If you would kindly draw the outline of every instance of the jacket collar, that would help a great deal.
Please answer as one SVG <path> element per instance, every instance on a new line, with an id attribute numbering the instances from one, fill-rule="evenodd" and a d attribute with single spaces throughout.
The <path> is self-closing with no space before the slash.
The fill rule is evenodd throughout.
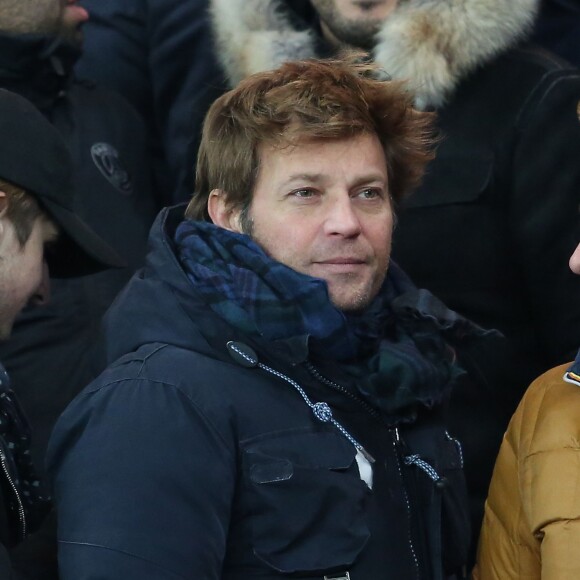
<path id="1" fill-rule="evenodd" d="M 378 35 L 373 54 L 376 61 L 395 79 L 406 79 L 416 96 L 416 104 L 421 108 L 441 106 L 451 95 L 459 82 L 467 75 L 516 43 L 529 31 L 538 9 L 540 0 L 400 0 L 399 5 L 386 20 Z M 288 0 L 211 0 L 211 11 L 219 56 L 232 87 L 249 74 L 277 67 L 284 61 L 308 58 L 319 55 L 318 27 L 298 22 L 295 14 L 288 9 Z"/>
<path id="2" fill-rule="evenodd" d="M 294 339 L 270 341 L 254 340 L 234 328 L 208 309 L 205 303 L 196 296 L 195 290 L 179 262 L 173 240 L 176 229 L 184 218 L 185 204 L 180 205 L 163 209 L 156 218 L 149 235 L 149 250 L 144 268 L 135 274 L 104 317 L 103 326 L 105 348 L 103 365 L 110 364 L 125 354 L 136 350 L 144 344 L 165 343 L 186 349 L 193 349 L 212 358 L 218 358 L 232 362 L 226 346 L 228 341 L 242 342 L 267 355 L 266 362 L 279 361 L 292 365 L 305 361 L 308 356 L 307 336 Z"/>
<path id="3" fill-rule="evenodd" d="M 569 383 L 574 384 L 580 387 L 580 349 L 575 361 L 566 372 L 564 376 L 564 380 Z"/>

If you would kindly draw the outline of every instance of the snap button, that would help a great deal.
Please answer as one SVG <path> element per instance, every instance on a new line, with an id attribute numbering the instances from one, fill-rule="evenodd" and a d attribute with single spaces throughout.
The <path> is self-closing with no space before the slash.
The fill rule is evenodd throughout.
<path id="1" fill-rule="evenodd" d="M 229 341 L 227 344 L 227 349 L 232 359 L 238 364 L 247 368 L 255 368 L 258 364 L 258 358 L 256 352 L 250 347 L 244 343 L 233 341 Z"/>

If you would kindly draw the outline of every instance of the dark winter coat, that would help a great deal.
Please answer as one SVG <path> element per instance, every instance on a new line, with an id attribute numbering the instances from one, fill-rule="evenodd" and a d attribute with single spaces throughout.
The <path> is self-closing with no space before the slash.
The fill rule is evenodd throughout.
<path id="1" fill-rule="evenodd" d="M 49 119 L 61 133 L 69 147 L 73 160 L 74 210 L 126 260 L 127 267 L 81 278 L 51 279 L 51 302 L 44 307 L 28 309 L 17 319 L 11 339 L 0 346 L 0 357 L 9 372 L 13 386 L 27 414 L 33 430 L 33 455 L 38 469 L 42 469 L 47 441 L 54 422 L 72 397 L 94 377 L 91 351 L 102 316 L 118 292 L 144 260 L 147 235 L 154 213 L 145 128 L 137 114 L 119 95 L 73 81 L 70 73 L 77 53 L 71 49 L 56 46 L 51 39 L 29 36 L 0 36 L 0 86 L 29 98 Z"/>
<path id="2" fill-rule="evenodd" d="M 30 433 L 26 418 L 12 390 L 9 378 L 3 366 L 0 363 L 0 579 L 5 580 L 57 580 L 57 560 L 56 523 L 53 512 L 47 517 L 50 507 L 43 489 L 35 480 L 34 470 L 31 465 L 29 450 Z M 29 489 L 33 489 L 39 493 L 30 494 Z M 17 444 L 19 451 L 14 451 Z M 25 478 L 29 485 L 24 483 Z"/>
<path id="3" fill-rule="evenodd" d="M 580 68 L 580 3 L 576 0 L 543 0 L 532 39 L 536 43 L 565 59 Z"/>
<path id="4" fill-rule="evenodd" d="M 520 43 L 533 25 L 539 0 L 450 0 L 445 2 L 400 1 L 377 35 L 372 57 L 395 79 L 405 79 L 414 93 L 417 106 L 437 111 L 442 140 L 420 188 L 401 206 L 393 243 L 393 256 L 419 287 L 427 288 L 452 309 L 487 328 L 497 328 L 506 336 L 504 341 L 482 343 L 459 353 L 472 381 L 466 389 L 456 391 L 451 410 L 453 425 L 465 447 L 467 481 L 473 504 L 474 529 L 478 531 L 493 465 L 504 430 L 524 391 L 533 378 L 549 368 L 571 359 L 577 346 L 580 323 L 580 280 L 569 272 L 567 260 L 580 239 L 579 201 L 580 197 L 580 124 L 579 120 L 580 72 L 551 54 Z M 271 68 L 286 60 L 330 54 L 321 41 L 318 21 L 309 0 L 211 0 L 220 59 L 232 84 L 253 72 Z"/>
<path id="5" fill-rule="evenodd" d="M 580 95 L 580 73 L 563 67 L 558 61 L 532 48 L 515 49 L 465 79 L 451 100 L 439 113 L 444 139 L 423 186 L 403 206 L 392 252 L 417 284 L 426 287 L 460 313 L 486 327 L 499 329 L 506 337 L 492 348 L 482 345 L 461 352 L 462 362 L 474 381 L 470 389 L 456 391 L 452 409 L 452 424 L 465 446 L 468 480 L 479 519 L 495 457 L 505 428 L 528 383 L 552 365 L 571 359 L 577 346 L 580 321 L 580 282 L 568 269 L 568 259 L 580 238 L 578 206 L 580 199 L 580 166 L 576 160 L 580 145 L 580 125 L 576 110 Z"/>
<path id="6" fill-rule="evenodd" d="M 207 13 L 208 0 L 84 0 L 80 3 L 90 12 L 90 19 L 83 27 L 84 40 L 83 53 L 76 66 L 79 77 L 96 81 L 99 85 L 117 90 L 138 110 L 146 121 L 150 131 L 159 203 L 166 205 L 189 199 L 193 191 L 193 174 L 196 160 L 195 155 L 202 122 L 209 105 L 223 91 L 224 81 L 213 51 L 211 29 Z"/>
<path id="7" fill-rule="evenodd" d="M 149 259 L 143 271 L 135 275 L 107 317 L 109 357 L 116 361 L 69 406 L 55 428 L 49 452 L 59 516 L 59 561 L 62 580 L 203 578 L 208 580 L 293 577 L 310 578 L 344 578 L 348 570 L 351 580 L 391 577 L 398 580 L 450 578 L 466 558 L 468 520 L 462 479 L 460 449 L 444 428 L 441 405 L 423 411 L 413 423 L 387 425 L 375 410 L 322 382 L 307 366 L 307 340 L 266 341 L 249 338 L 214 314 L 196 293 L 174 254 L 172 238 L 184 209 L 164 210 L 152 229 Z M 376 460 L 372 492 L 361 479 L 353 445 L 331 424 L 319 421 L 296 388 L 285 377 L 298 383 L 313 401 L 328 401 L 339 420 Z M 417 453 L 436 469 L 435 477 L 404 461 Z M 338 383 L 346 377 L 335 366 L 317 370 Z M 274 374 L 258 367 L 253 357 L 272 369 Z"/>

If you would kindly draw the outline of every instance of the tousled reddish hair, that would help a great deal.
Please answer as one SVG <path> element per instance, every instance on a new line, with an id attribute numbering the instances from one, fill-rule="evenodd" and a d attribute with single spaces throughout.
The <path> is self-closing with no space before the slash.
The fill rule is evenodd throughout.
<path id="1" fill-rule="evenodd" d="M 373 63 L 362 61 L 360 53 L 337 60 L 311 60 L 288 62 L 274 70 L 255 74 L 243 80 L 237 87 L 218 98 L 209 109 L 204 124 L 197 165 L 195 193 L 186 211 L 186 218 L 209 220 L 207 201 L 211 190 L 218 189 L 226 192 L 228 205 L 243 210 L 249 208 L 259 168 L 259 149 L 261 145 L 287 146 L 296 144 L 303 140 L 328 140 L 352 137 L 362 133 L 376 134 L 384 149 L 388 167 L 390 194 L 395 201 L 399 201 L 420 182 L 427 162 L 433 158 L 433 115 L 414 109 L 412 99 L 402 83 L 384 79 L 386 74 Z"/>

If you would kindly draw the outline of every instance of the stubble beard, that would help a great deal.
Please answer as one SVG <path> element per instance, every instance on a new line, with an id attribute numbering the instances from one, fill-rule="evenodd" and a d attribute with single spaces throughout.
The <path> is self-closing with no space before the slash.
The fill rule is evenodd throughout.
<path id="1" fill-rule="evenodd" d="M 248 204 L 242 208 L 239 219 L 240 227 L 242 233 L 250 237 L 254 241 L 253 235 L 254 231 L 254 222 L 250 214 L 250 204 Z"/>
<path id="2" fill-rule="evenodd" d="M 369 291 L 357 290 L 352 297 L 349 298 L 348 302 L 342 302 L 339 298 L 333 299 L 329 291 L 330 300 L 336 308 L 345 313 L 350 313 L 352 314 L 364 311 L 372 302 L 374 298 Z"/>
<path id="3" fill-rule="evenodd" d="M 334 4 L 334 0 L 318 0 L 316 3 L 316 9 L 322 22 L 337 40 L 344 44 L 354 47 L 369 51 L 374 48 L 376 41 L 376 35 L 379 31 L 383 22 L 375 18 L 358 19 L 358 20 L 345 18 L 339 13 Z"/>
<path id="4" fill-rule="evenodd" d="M 362 312 L 370 306 L 379 293 L 384 283 L 386 276 L 386 271 L 380 280 L 380 284 L 376 284 L 372 280 L 369 286 L 358 288 L 348 297 L 348 300 L 343 300 L 339 295 L 333 298 L 330 286 L 327 281 L 330 299 L 334 306 L 345 313 L 355 314 Z M 356 274 L 345 274 L 344 286 L 349 287 L 349 277 L 356 283 Z"/>
<path id="5" fill-rule="evenodd" d="M 11 335 L 13 324 L 13 322 L 4 320 L 4 314 L 0 309 L 0 343 L 2 343 L 9 339 Z"/>
<path id="6" fill-rule="evenodd" d="M 329 282 L 325 280 L 327 287 L 329 299 L 336 308 L 346 313 L 357 313 L 366 309 L 372 302 L 378 294 L 386 276 L 386 271 L 379 286 L 379 290 L 373 291 L 373 288 L 361 288 L 356 290 L 353 295 L 346 301 L 342 300 L 339 296 L 333 296 Z M 242 233 L 246 235 L 269 255 L 267 251 L 254 234 L 254 223 L 248 212 L 240 214 L 240 226 Z M 349 277 L 356 281 L 357 274 L 345 274 L 344 284 L 349 285 Z M 291 266 L 287 266 L 300 274 L 311 275 L 297 270 Z M 271 256 L 272 259 L 276 259 Z"/>

